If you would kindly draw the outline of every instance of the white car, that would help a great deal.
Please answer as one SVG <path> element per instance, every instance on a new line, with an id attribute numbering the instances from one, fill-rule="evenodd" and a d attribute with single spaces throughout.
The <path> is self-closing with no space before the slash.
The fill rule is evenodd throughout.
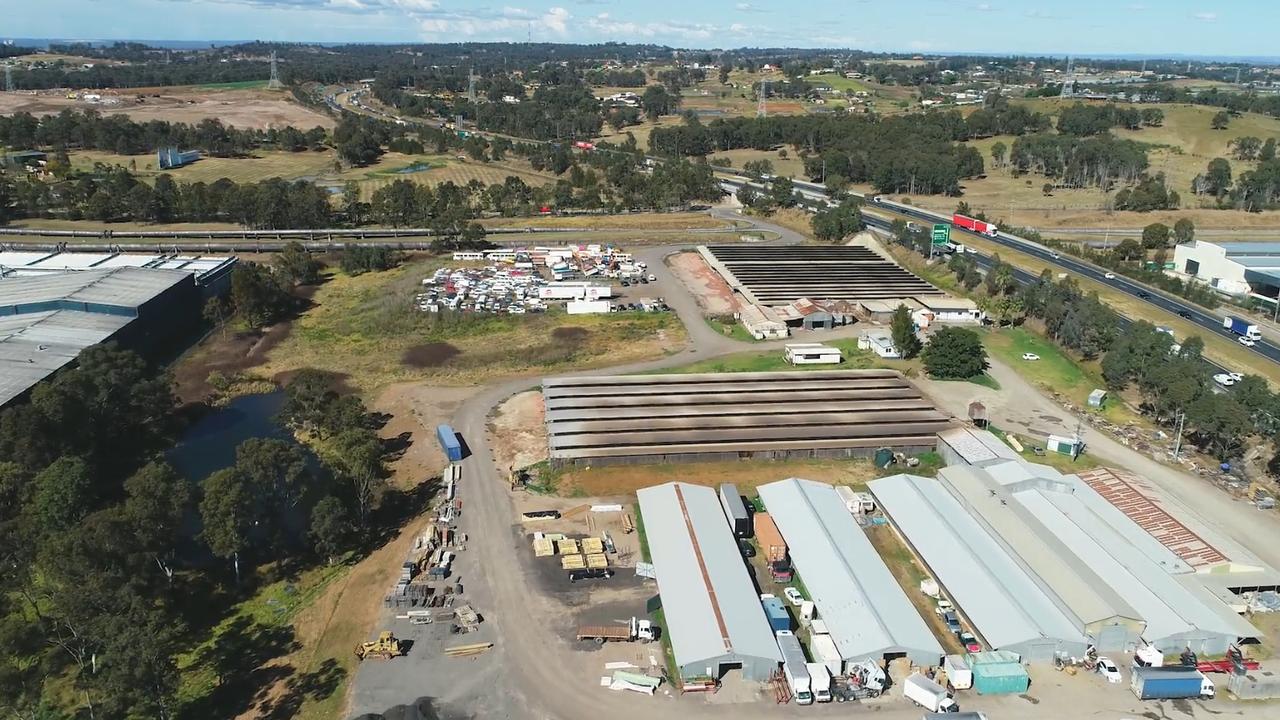
<path id="1" fill-rule="evenodd" d="M 1257 344 L 1255 340 L 1246 336 L 1240 336 L 1237 341 L 1240 344 L 1247 347 L 1253 347 Z"/>
<path id="2" fill-rule="evenodd" d="M 1103 676 L 1109 683 L 1117 684 L 1122 682 L 1122 677 L 1119 669 L 1108 657 L 1099 657 L 1095 669 L 1098 674 Z"/>
<path id="3" fill-rule="evenodd" d="M 937 601 L 937 605 L 934 612 L 939 616 L 941 616 L 948 612 L 954 611 L 954 605 L 948 600 L 944 598 Z"/>
<path id="4" fill-rule="evenodd" d="M 1021 355 L 1021 358 L 1025 361 L 1036 361 L 1040 360 L 1040 356 L 1034 353 L 1026 352 Z"/>
<path id="5" fill-rule="evenodd" d="M 1212 379 L 1218 384 L 1224 387 L 1231 387 L 1239 381 L 1236 377 L 1232 377 L 1233 373 L 1220 373 L 1214 375 Z"/>
<path id="6" fill-rule="evenodd" d="M 800 606 L 804 600 L 804 599 L 800 592 L 794 587 L 787 587 L 782 591 L 787 600 L 794 606 Z"/>
<path id="7" fill-rule="evenodd" d="M 1243 374 L 1236 372 L 1229 372 L 1225 374 L 1231 378 L 1233 382 L 1239 382 L 1243 380 Z"/>
<path id="8" fill-rule="evenodd" d="M 1116 276 L 1115 275 L 1115 274 L 1111 272 L 1108 272 L 1104 274 L 1104 278 L 1108 280 L 1114 280 Z"/>

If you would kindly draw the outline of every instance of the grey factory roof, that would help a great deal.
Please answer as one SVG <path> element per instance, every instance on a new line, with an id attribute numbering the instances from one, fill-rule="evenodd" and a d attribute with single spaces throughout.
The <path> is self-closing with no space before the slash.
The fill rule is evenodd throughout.
<path id="1" fill-rule="evenodd" d="M 1014 460 L 981 468 L 945 468 L 940 473 L 953 490 L 963 486 L 962 500 L 974 507 L 988 524 L 1013 532 L 1003 538 L 1067 604 L 1083 618 L 1096 601 L 1119 616 L 1140 619 L 1145 623 L 1144 638 L 1153 644 L 1207 634 L 1231 638 L 1254 636 L 1259 632 L 1221 603 L 1205 602 L 1207 595 L 1188 588 L 1174 576 L 1193 572 L 1191 566 L 1076 476 L 1064 476 L 1044 466 Z M 956 482 L 958 471 L 979 475 L 977 483 Z M 1047 547 L 1066 569 L 1042 558 Z M 990 501 L 974 503 L 985 491 Z"/>
<path id="2" fill-rule="evenodd" d="M 787 544 L 793 562 L 844 660 L 878 659 L 886 653 L 904 652 L 919 664 L 936 663 L 942 648 L 832 486 L 804 479 L 792 478 L 758 487 L 760 496 Z"/>
<path id="3" fill-rule="evenodd" d="M 1273 260 L 1280 264 L 1280 242 L 1216 242 L 1196 241 L 1198 245 L 1202 242 L 1211 245 L 1215 245 L 1223 249 L 1228 257 L 1236 260 L 1238 256 L 1245 256 L 1260 257 L 1273 256 Z"/>
<path id="4" fill-rule="evenodd" d="M 1118 620 L 1142 621 L 1142 617 L 1123 598 L 1101 582 L 1088 567 L 1081 565 L 1064 542 L 1053 536 L 1045 534 L 1032 517 L 1016 503 L 1010 502 L 1007 493 L 990 473 L 992 469 L 958 465 L 942 468 L 938 474 L 939 480 L 994 537 L 998 538 L 1004 548 L 1019 557 L 1024 568 L 1036 577 L 1051 596 L 1056 596 L 1070 613 L 1084 626 Z M 1007 479 L 1015 479 L 1015 474 L 1009 470 L 1006 474 Z"/>
<path id="5" fill-rule="evenodd" d="M 830 371 L 573 377 L 546 379 L 543 384 L 550 449 L 552 459 L 664 456 L 706 453 L 892 447 L 934 447 L 936 432 L 946 427 L 948 419 L 897 372 L 885 370 Z"/>
<path id="6" fill-rule="evenodd" d="M 1001 459 L 1018 459 L 1018 453 L 989 431 L 965 427 L 956 427 L 939 433 L 939 438 L 954 450 L 958 456 L 970 464 L 978 464 Z"/>
<path id="7" fill-rule="evenodd" d="M 176 284 L 191 280 L 191 274 L 182 271 L 118 267 L 109 269 L 62 272 L 47 275 L 7 277 L 0 278 L 0 314 L 11 314 L 33 309 L 39 310 L 60 308 L 75 309 L 79 305 L 90 304 L 130 310 L 135 309 Z M 33 308 L 22 306 L 43 306 Z"/>
<path id="8" fill-rule="evenodd" d="M 753 304 L 781 306 L 802 298 L 817 300 L 856 300 L 901 298 L 944 294 L 937 288 L 867 248 L 858 246 L 800 246 L 717 245 L 700 247 L 699 252 L 712 268 L 722 275 L 728 284 Z"/>
<path id="9" fill-rule="evenodd" d="M 165 254 L 107 253 L 62 251 L 0 251 L 0 278 L 45 276 L 76 271 L 108 269 L 118 267 L 129 267 L 178 270 L 194 275 L 198 282 L 236 263 L 236 257 Z"/>
<path id="10" fill-rule="evenodd" d="M 86 348 L 106 340 L 130 322 L 131 317 L 62 310 L 16 315 L 0 315 L 0 407 L 76 358 L 79 353 Z"/>
<path id="11" fill-rule="evenodd" d="M 1019 645 L 1046 639 L 1077 646 L 1076 651 L 1083 650 L 1085 639 L 1081 626 L 1057 607 L 1053 600 L 999 543 L 935 480 L 903 474 L 872 481 L 869 487 L 877 502 L 982 636 L 993 648 L 1017 650 Z"/>
<path id="12" fill-rule="evenodd" d="M 637 495 L 667 625 L 663 630 L 668 634 L 677 663 L 681 666 L 727 656 L 753 657 L 781 663 L 781 655 L 714 488 L 678 483 L 669 483 L 639 490 Z"/>

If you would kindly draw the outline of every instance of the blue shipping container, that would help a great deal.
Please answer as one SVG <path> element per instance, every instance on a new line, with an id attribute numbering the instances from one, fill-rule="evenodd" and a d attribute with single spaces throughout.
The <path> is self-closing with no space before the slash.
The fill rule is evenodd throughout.
<path id="1" fill-rule="evenodd" d="M 1193 668 L 1157 668 L 1135 667 L 1132 672 L 1131 689 L 1140 700 L 1197 698 L 1201 697 L 1205 676 Z"/>
<path id="2" fill-rule="evenodd" d="M 776 597 L 768 597 L 761 600 L 764 609 L 772 631 L 786 631 L 791 629 L 791 618 L 782 600 Z"/>
<path id="3" fill-rule="evenodd" d="M 452 462 L 458 462 L 462 460 L 462 448 L 458 436 L 450 426 L 446 424 L 440 424 L 437 429 L 437 435 L 441 446 L 448 459 Z"/>

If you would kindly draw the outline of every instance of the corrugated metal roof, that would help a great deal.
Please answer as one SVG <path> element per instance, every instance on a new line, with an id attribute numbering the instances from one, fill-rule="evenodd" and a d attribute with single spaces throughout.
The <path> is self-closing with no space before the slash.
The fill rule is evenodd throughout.
<path id="1" fill-rule="evenodd" d="M 118 267 L 130 267 L 179 270 L 196 276 L 199 283 L 205 276 L 237 261 L 235 257 L 221 256 L 103 253 L 69 251 L 37 252 L 15 251 L 0 251 L 0 277 L 26 277 Z"/>
<path id="2" fill-rule="evenodd" d="M 888 652 L 906 652 L 918 661 L 935 661 L 943 650 L 860 527 L 855 522 L 832 486 L 804 479 L 793 478 L 760 486 L 760 495 L 788 545 L 792 559 L 840 651 L 845 660 L 877 659 Z"/>
<path id="3" fill-rule="evenodd" d="M 191 274 L 178 271 L 119 267 L 109 269 L 54 273 L 49 275 L 0 278 L 0 307 L 59 301 L 102 304 L 126 308 L 136 308 L 178 283 L 191 281 Z"/>
<path id="4" fill-rule="evenodd" d="M 936 480 L 911 475 L 897 475 L 870 482 L 869 487 L 876 500 L 969 619 L 974 623 L 976 631 L 993 647 L 1002 648 L 1041 638 L 1048 638 L 1068 643 L 1085 643 L 1083 629 L 1076 620 L 1066 615 L 1017 562 Z"/>
<path id="5" fill-rule="evenodd" d="M 972 465 L 1002 459 L 1019 459 L 1018 454 L 990 431 L 964 427 L 958 427 L 938 433 L 939 438 L 950 446 L 966 461 Z"/>
<path id="6" fill-rule="evenodd" d="M 942 468 L 937 477 L 957 499 L 1009 551 L 1021 559 L 1021 564 L 1042 583 L 1047 591 L 1058 597 L 1068 610 L 1084 625 L 1121 619 L 1141 621 L 1140 615 L 1113 591 L 1102 583 L 1088 567 L 1082 566 L 1062 541 L 1043 532 L 1031 516 L 1016 503 L 1010 501 L 1010 495 L 990 473 L 993 467 L 957 466 Z"/>
<path id="7" fill-rule="evenodd" d="M 61 310 L 18 315 L 0 316 L 0 405 L 4 405 L 76 358 L 79 353 L 86 348 L 106 340 L 130 322 L 130 317 Z"/>
<path id="8" fill-rule="evenodd" d="M 728 655 L 751 656 L 781 663 L 781 654 L 714 489 L 680 482 L 641 489 L 637 494 L 649 549 L 655 568 L 667 628 L 677 663 L 682 666 Z"/>
<path id="9" fill-rule="evenodd" d="M 1205 241 L 1197 240 L 1197 244 L 1204 243 L 1222 248 L 1228 256 L 1235 254 L 1258 256 L 1273 255 L 1280 255 L 1280 242 L 1218 242 L 1210 243 Z"/>

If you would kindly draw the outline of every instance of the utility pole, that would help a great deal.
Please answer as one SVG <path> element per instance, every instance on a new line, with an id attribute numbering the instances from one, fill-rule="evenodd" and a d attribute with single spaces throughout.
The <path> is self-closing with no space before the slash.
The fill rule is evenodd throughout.
<path id="1" fill-rule="evenodd" d="M 762 118 L 767 117 L 767 104 L 768 84 L 767 80 L 761 80 L 760 94 L 758 100 L 757 117 Z"/>
<path id="2" fill-rule="evenodd" d="M 1174 460 L 1177 461 L 1179 460 L 1182 437 L 1186 414 L 1180 409 L 1176 417 L 1177 421 L 1177 425 L 1175 431 L 1175 437 Z"/>

